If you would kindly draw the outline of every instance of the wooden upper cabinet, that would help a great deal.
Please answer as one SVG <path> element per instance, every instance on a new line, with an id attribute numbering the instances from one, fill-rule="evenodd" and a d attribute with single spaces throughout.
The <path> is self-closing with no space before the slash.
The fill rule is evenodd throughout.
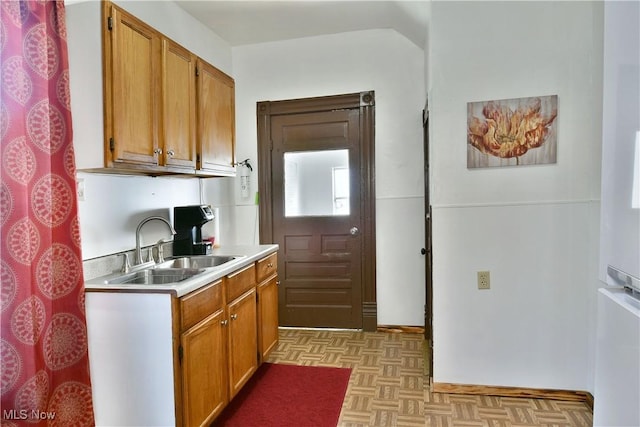
<path id="1" fill-rule="evenodd" d="M 161 40 L 159 34 L 143 22 L 109 3 L 105 3 L 105 15 L 107 19 L 106 31 L 104 36 L 105 50 L 105 167 L 117 167 L 121 163 L 153 167 L 157 165 L 159 145 L 158 126 L 160 107 L 159 89 L 160 81 L 160 58 Z"/>
<path id="2" fill-rule="evenodd" d="M 105 23 L 103 34 L 104 106 L 105 113 L 104 132 L 105 138 L 104 167 L 153 174 L 179 173 L 206 176 L 235 176 L 235 88 L 233 79 L 161 33 L 107 0 L 102 6 Z"/>
<path id="3" fill-rule="evenodd" d="M 196 102 L 195 79 L 196 56 L 186 49 L 167 39 L 163 39 L 162 63 L 163 61 L 162 76 L 163 110 L 163 153 L 165 165 L 171 167 L 179 167 L 195 169 L 196 163 Z"/>
<path id="4" fill-rule="evenodd" d="M 204 61 L 198 59 L 197 98 L 197 111 L 198 117 L 197 121 L 198 151 L 199 155 L 198 172 L 220 175 L 235 175 L 235 84 L 233 79 L 221 71 Z"/>

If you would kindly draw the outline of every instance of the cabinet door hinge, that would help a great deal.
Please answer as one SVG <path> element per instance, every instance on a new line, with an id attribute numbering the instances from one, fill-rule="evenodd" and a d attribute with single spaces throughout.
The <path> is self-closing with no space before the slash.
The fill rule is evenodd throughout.
<path id="1" fill-rule="evenodd" d="M 108 17 L 107 22 L 107 27 L 110 32 L 113 28 L 113 19 L 112 17 Z"/>
<path id="2" fill-rule="evenodd" d="M 200 161 L 200 154 L 196 154 L 196 161 L 199 165 Z"/>
<path id="3" fill-rule="evenodd" d="M 180 345 L 178 348 L 178 356 L 179 362 L 181 365 L 183 358 L 183 347 Z"/>
<path id="4" fill-rule="evenodd" d="M 112 136 L 109 140 L 109 147 L 110 151 L 114 151 L 115 149 L 115 143 L 113 138 Z"/>

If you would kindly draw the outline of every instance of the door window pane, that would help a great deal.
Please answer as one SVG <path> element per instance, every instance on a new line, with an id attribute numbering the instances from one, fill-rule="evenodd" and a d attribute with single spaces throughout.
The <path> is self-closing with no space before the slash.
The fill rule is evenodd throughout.
<path id="1" fill-rule="evenodd" d="M 328 216 L 349 215 L 349 162 L 347 149 L 340 150 L 309 151 L 299 152 L 285 152 L 284 157 L 284 169 L 285 217 L 310 216 Z"/>

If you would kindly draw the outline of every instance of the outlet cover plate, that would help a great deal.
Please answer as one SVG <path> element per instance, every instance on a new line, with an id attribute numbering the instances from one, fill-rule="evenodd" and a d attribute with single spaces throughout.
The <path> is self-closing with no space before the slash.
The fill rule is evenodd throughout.
<path id="1" fill-rule="evenodd" d="M 490 272 L 488 271 L 478 271 L 477 274 L 477 279 L 478 289 L 490 289 Z"/>

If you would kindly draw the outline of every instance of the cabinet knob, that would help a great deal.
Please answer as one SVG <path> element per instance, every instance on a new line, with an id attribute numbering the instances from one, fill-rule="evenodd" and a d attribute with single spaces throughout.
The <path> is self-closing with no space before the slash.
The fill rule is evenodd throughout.
<path id="1" fill-rule="evenodd" d="M 162 149 L 160 148 L 155 148 L 153 152 L 158 155 L 162 154 Z"/>
<path id="2" fill-rule="evenodd" d="M 233 314 L 230 316 L 232 320 L 236 320 L 238 316 L 237 314 Z"/>
<path id="3" fill-rule="evenodd" d="M 280 285 L 280 281 L 278 281 L 280 280 L 276 281 L 276 285 L 279 286 Z"/>
<path id="4" fill-rule="evenodd" d="M 222 320 L 221 323 L 222 326 L 226 326 L 228 324 L 228 320 L 224 319 L 226 320 Z"/>
<path id="5" fill-rule="evenodd" d="M 171 157 L 173 157 L 175 155 L 175 151 L 170 149 L 170 150 L 167 151 L 167 155 Z"/>

